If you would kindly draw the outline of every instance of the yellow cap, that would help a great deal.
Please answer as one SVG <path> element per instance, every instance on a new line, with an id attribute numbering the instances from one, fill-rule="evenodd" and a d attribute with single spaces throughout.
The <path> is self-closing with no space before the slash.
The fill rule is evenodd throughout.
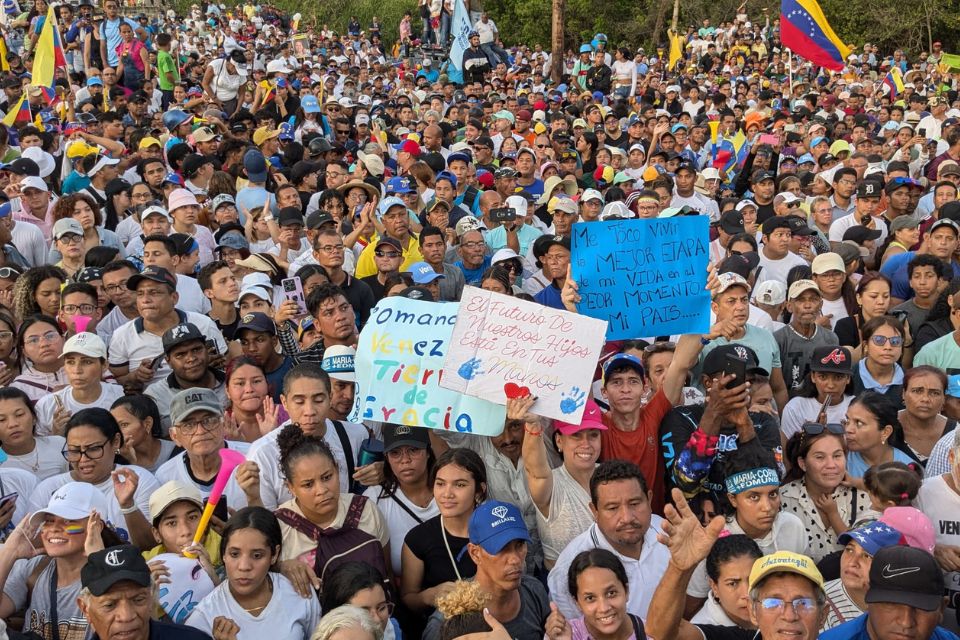
<path id="1" fill-rule="evenodd" d="M 813 560 L 808 556 L 788 551 L 778 551 L 772 554 L 761 557 L 754 562 L 749 578 L 749 586 L 751 590 L 762 580 L 773 573 L 795 573 L 808 579 L 822 590 L 823 586 L 823 577 Z"/>
<path id="2" fill-rule="evenodd" d="M 535 134 L 540 135 L 546 134 L 548 130 L 545 124 L 541 122 L 535 122 L 533 129 Z"/>
<path id="3" fill-rule="evenodd" d="M 139 151 L 140 150 L 146 149 L 152 146 L 162 146 L 160 141 L 154 137 L 144 137 L 141 141 L 138 147 Z"/>
<path id="4" fill-rule="evenodd" d="M 255 146 L 260 146 L 267 140 L 278 137 L 280 133 L 279 129 L 272 129 L 266 126 L 256 129 L 253 135 L 253 142 Z"/>

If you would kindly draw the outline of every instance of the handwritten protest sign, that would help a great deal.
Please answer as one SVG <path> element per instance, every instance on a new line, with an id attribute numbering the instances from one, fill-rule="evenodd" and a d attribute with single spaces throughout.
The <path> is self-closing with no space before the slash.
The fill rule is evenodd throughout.
<path id="1" fill-rule="evenodd" d="M 212 592 L 215 586 L 212 580 L 196 559 L 192 559 L 171 553 L 165 553 L 155 556 L 154 560 L 162 561 L 169 572 L 168 581 L 159 587 L 158 599 L 162 608 L 175 623 L 183 624 L 193 610 L 205 596 Z"/>
<path id="2" fill-rule="evenodd" d="M 578 310 L 581 314 L 608 321 L 607 339 L 624 339 L 704 332 L 709 330 L 710 294 L 705 290 L 709 252 L 709 222 L 707 216 L 683 216 L 671 218 L 582 223 L 573 225 L 571 268 L 572 277 L 578 282 L 581 299 Z"/>
<path id="3" fill-rule="evenodd" d="M 506 408 L 497 404 L 442 388 L 439 381 L 446 375 L 443 366 L 458 313 L 459 303 L 433 303 L 399 297 L 382 299 L 373 310 L 359 337 L 355 367 L 362 419 L 372 420 L 482 435 L 498 435 L 502 431 Z"/>
<path id="4" fill-rule="evenodd" d="M 460 309 L 444 365 L 447 374 L 442 378 L 441 387 L 504 404 L 508 396 L 532 394 L 538 398 L 531 410 L 536 414 L 574 423 L 580 422 L 605 333 L 606 322 L 473 287 L 466 287 L 461 298 Z"/>

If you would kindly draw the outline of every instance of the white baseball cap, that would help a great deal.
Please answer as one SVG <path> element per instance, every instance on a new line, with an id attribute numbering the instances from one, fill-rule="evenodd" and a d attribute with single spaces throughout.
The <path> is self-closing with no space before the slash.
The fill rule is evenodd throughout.
<path id="1" fill-rule="evenodd" d="M 504 207 L 513 208 L 516 212 L 518 217 L 525 218 L 528 212 L 528 201 L 522 196 L 514 195 L 508 197 L 504 203 Z"/>
<path id="2" fill-rule="evenodd" d="M 586 189 L 583 193 L 580 199 L 581 202 L 585 202 L 593 200 L 598 200 L 602 203 L 604 199 L 602 195 L 598 190 L 594 189 Z"/>
<path id="3" fill-rule="evenodd" d="M 108 506 L 106 499 L 102 493 L 94 485 L 83 482 L 69 482 L 58 489 L 51 495 L 46 508 L 37 511 L 31 518 L 31 525 L 37 525 L 42 519 L 42 515 L 47 514 L 69 520 L 78 520 L 87 518 L 94 510 L 106 518 Z"/>
<path id="4" fill-rule="evenodd" d="M 85 332 L 80 332 L 69 338 L 65 343 L 61 355 L 64 356 L 71 353 L 76 353 L 91 357 L 103 359 L 107 359 L 107 349 L 105 344 L 101 338 L 95 333 Z"/>
<path id="5" fill-rule="evenodd" d="M 773 305 L 782 304 L 786 299 L 787 290 L 785 285 L 779 281 L 773 280 L 766 280 L 757 285 L 753 293 L 753 297 L 754 301 L 762 304 Z"/>

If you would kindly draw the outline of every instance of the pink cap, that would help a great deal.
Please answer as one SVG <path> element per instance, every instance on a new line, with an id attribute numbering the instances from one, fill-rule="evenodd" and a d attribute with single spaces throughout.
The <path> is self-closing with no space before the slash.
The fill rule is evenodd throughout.
<path id="1" fill-rule="evenodd" d="M 602 413 L 599 407 L 593 399 L 588 399 L 585 404 L 583 416 L 581 421 L 578 425 L 557 420 L 554 421 L 554 425 L 557 431 L 564 435 L 570 435 L 586 429 L 608 430 L 602 421 Z"/>
<path id="2" fill-rule="evenodd" d="M 183 188 L 174 190 L 169 196 L 168 201 L 168 211 L 172 212 L 179 208 L 192 205 L 199 206 L 196 196 L 188 190 Z"/>
<path id="3" fill-rule="evenodd" d="M 935 535 L 933 526 L 929 518 L 922 512 L 914 507 L 904 506 L 895 506 L 887 508 L 879 519 L 879 521 L 891 526 L 902 534 L 909 546 L 922 549 L 932 554 L 935 546 Z"/>

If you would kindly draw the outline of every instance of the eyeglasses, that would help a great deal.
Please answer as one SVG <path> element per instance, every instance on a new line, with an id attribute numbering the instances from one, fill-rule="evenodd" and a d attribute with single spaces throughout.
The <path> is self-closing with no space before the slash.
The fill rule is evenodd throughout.
<path id="1" fill-rule="evenodd" d="M 545 149 L 550 147 L 550 145 L 548 144 L 536 144 L 535 146 L 540 149 Z"/>
<path id="2" fill-rule="evenodd" d="M 95 305 L 87 303 L 78 305 L 72 304 L 63 305 L 61 308 L 65 313 L 72 314 L 81 313 L 85 315 L 90 315 L 95 311 L 96 307 Z"/>
<path id="3" fill-rule="evenodd" d="M 325 253 L 331 253 L 331 254 L 343 252 L 344 248 L 344 244 L 340 244 L 336 245 L 323 245 L 318 247 L 318 251 Z"/>
<path id="4" fill-rule="evenodd" d="M 80 243 L 83 237 L 75 234 L 62 235 L 58 240 L 65 245 L 71 245 Z"/>
<path id="5" fill-rule="evenodd" d="M 893 347 L 900 347 L 903 343 L 903 338 L 900 336 L 893 336 L 891 337 L 879 335 L 873 335 L 870 340 L 874 345 L 882 347 L 888 343 Z"/>
<path id="6" fill-rule="evenodd" d="M 404 458 L 414 459 L 425 453 L 426 449 L 406 446 L 404 447 L 400 447 L 387 452 L 387 457 L 392 461 L 398 461 Z"/>
<path id="7" fill-rule="evenodd" d="M 394 251 L 392 252 L 380 251 L 378 250 L 374 252 L 376 257 L 387 258 L 396 258 L 401 256 L 402 254 Z"/>
<path id="8" fill-rule="evenodd" d="M 222 421 L 220 416 L 211 416 L 197 420 L 179 422 L 175 425 L 179 432 L 184 435 L 193 435 L 202 429 L 205 431 L 212 431 L 218 427 Z"/>
<path id="9" fill-rule="evenodd" d="M 461 243 L 461 247 L 468 249 L 475 249 L 484 246 L 485 242 L 475 241 L 469 242 Z"/>
<path id="10" fill-rule="evenodd" d="M 127 279 L 119 283 L 103 287 L 107 293 L 117 293 L 128 288 L 127 285 Z"/>
<path id="11" fill-rule="evenodd" d="M 811 436 L 821 435 L 825 431 L 837 435 L 844 435 L 843 425 L 835 423 L 822 424 L 815 422 L 808 422 L 803 424 L 802 428 L 805 434 Z"/>
<path id="12" fill-rule="evenodd" d="M 38 345 L 42 342 L 46 343 L 50 343 L 54 342 L 61 337 L 59 333 L 55 331 L 49 331 L 43 334 L 31 336 L 24 339 L 24 344 L 28 346 L 34 346 Z"/>
<path id="13" fill-rule="evenodd" d="M 104 442 L 98 445 L 92 445 L 82 449 L 72 449 L 64 448 L 61 452 L 65 460 L 72 463 L 79 462 L 84 455 L 90 460 L 97 460 L 102 458 L 104 454 L 105 448 L 109 440 L 105 440 Z"/>
<path id="14" fill-rule="evenodd" d="M 815 599 L 811 598 L 799 598 L 789 601 L 779 598 L 763 598 L 757 603 L 766 611 L 777 611 L 781 613 L 788 604 L 793 608 L 794 613 L 799 616 L 809 614 L 815 611 L 817 607 L 817 603 Z"/>

